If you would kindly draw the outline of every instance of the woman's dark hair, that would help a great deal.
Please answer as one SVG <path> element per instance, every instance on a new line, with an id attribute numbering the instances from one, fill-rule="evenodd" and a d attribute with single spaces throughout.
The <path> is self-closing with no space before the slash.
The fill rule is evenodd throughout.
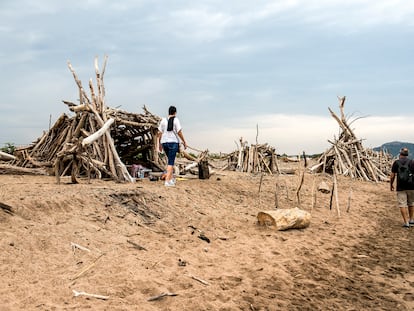
<path id="1" fill-rule="evenodd" d="M 167 131 L 172 131 L 173 129 L 174 119 L 175 117 L 173 116 L 169 118 L 168 121 Z M 174 115 L 176 112 L 176 107 L 174 106 L 170 106 L 169 109 L 169 115 Z"/>
<path id="2" fill-rule="evenodd" d="M 177 111 L 175 106 L 170 106 L 168 111 L 169 115 L 172 115 L 176 113 L 176 111 Z"/>

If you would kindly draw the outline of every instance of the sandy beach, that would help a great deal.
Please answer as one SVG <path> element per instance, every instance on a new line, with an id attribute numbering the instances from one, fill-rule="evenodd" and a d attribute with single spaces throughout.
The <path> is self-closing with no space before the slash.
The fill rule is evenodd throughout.
<path id="1" fill-rule="evenodd" d="M 316 202 L 312 203 L 315 185 L 322 181 L 332 184 L 328 176 L 306 174 L 300 194 L 300 207 L 295 197 L 300 175 L 255 175 L 230 171 L 219 171 L 208 179 L 184 178 L 177 180 L 177 187 L 165 187 L 161 181 L 139 180 L 135 183 L 116 183 L 112 181 L 79 179 L 80 184 L 70 184 L 70 177 L 64 177 L 59 186 L 53 176 L 0 175 L 0 202 L 12 208 L 12 214 L 0 208 L 1 253 L 0 284 L 1 310 L 250 310 L 414 310 L 414 227 L 404 231 L 395 196 L 388 184 L 359 181 L 343 177 L 338 178 L 338 200 L 330 204 L 330 194 L 316 193 Z M 257 225 L 257 212 L 275 209 L 277 196 L 278 208 L 292 208 L 297 206 L 312 214 L 311 222 L 308 228 L 279 231 L 272 227 Z"/>

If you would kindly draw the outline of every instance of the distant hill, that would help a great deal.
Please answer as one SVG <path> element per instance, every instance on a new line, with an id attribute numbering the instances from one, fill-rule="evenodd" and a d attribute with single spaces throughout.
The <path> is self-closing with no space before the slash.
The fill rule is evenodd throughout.
<path id="1" fill-rule="evenodd" d="M 383 150 L 393 155 L 394 156 L 398 156 L 399 152 L 402 147 L 407 147 L 409 150 L 410 157 L 413 157 L 414 153 L 414 143 L 402 142 L 397 141 L 393 141 L 393 142 L 384 143 L 384 144 L 378 147 L 373 148 L 374 151 L 378 151 Z"/>

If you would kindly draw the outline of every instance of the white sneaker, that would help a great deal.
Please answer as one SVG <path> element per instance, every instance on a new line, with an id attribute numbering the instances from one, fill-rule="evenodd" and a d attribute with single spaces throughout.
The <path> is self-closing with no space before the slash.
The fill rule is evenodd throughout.
<path id="1" fill-rule="evenodd" d="M 174 184 L 173 180 L 169 180 L 171 181 L 166 181 L 165 184 L 166 187 L 174 187 L 175 186 L 175 182 Z"/>

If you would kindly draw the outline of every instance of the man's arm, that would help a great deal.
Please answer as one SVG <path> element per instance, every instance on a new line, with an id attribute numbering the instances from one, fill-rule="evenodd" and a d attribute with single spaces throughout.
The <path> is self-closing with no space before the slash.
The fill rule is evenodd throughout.
<path id="1" fill-rule="evenodd" d="M 395 175 L 396 175 L 393 171 L 390 176 L 390 190 L 393 191 L 394 191 L 394 185 Z"/>

